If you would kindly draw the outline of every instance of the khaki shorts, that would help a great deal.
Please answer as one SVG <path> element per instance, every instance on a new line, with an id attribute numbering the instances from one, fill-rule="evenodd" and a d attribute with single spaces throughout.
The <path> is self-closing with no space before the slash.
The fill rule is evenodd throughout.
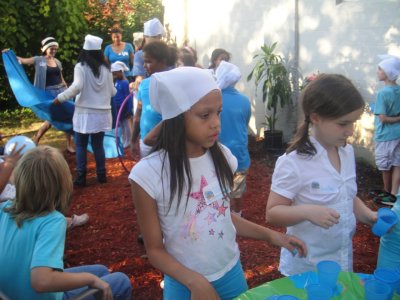
<path id="1" fill-rule="evenodd" d="M 393 141 L 379 142 L 375 142 L 375 160 L 377 167 L 380 171 L 387 171 L 391 169 L 391 167 L 396 166 L 396 167 L 400 166 L 400 140 L 391 140 Z"/>
<path id="2" fill-rule="evenodd" d="M 235 172 L 233 182 L 234 180 L 233 185 L 232 192 L 230 193 L 230 197 L 234 199 L 235 198 L 241 198 L 244 193 L 245 193 L 246 189 L 246 184 L 247 172 L 245 171 L 237 171 L 239 172 Z"/>

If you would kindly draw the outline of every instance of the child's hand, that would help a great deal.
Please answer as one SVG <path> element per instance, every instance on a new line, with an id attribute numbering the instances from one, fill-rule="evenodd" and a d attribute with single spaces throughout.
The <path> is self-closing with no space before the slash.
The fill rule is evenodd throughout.
<path id="1" fill-rule="evenodd" d="M 112 291 L 108 283 L 104 281 L 97 277 L 96 278 L 93 284 L 89 286 L 96 288 L 102 291 L 102 300 L 112 300 L 113 298 Z"/>
<path id="2" fill-rule="evenodd" d="M 193 279 L 193 284 L 190 288 L 191 294 L 191 300 L 219 300 L 220 298 L 216 292 L 214 288 L 205 277 L 201 276 L 198 276 L 198 278 Z"/>
<path id="3" fill-rule="evenodd" d="M 309 207 L 308 214 L 307 216 L 309 221 L 315 225 L 328 229 L 339 222 L 340 215 L 333 209 L 322 206 L 317 205 L 313 205 Z"/>
<path id="4" fill-rule="evenodd" d="M 270 241 L 273 245 L 286 248 L 287 249 L 294 255 L 299 254 L 300 257 L 305 257 L 307 254 L 307 248 L 304 242 L 296 237 L 291 235 L 284 234 L 276 231 L 273 231 L 273 236 L 272 236 Z"/>
<path id="5" fill-rule="evenodd" d="M 26 144 L 23 144 L 21 147 L 17 148 L 18 147 L 18 143 L 14 143 L 13 147 L 10 154 L 9 155 L 5 157 L 4 161 L 9 164 L 13 167 L 15 167 L 16 163 L 17 163 L 21 156 L 21 151 L 25 148 Z"/>
<path id="6" fill-rule="evenodd" d="M 61 101 L 57 98 L 56 97 L 53 101 L 53 104 L 56 105 L 60 105 L 61 103 Z"/>

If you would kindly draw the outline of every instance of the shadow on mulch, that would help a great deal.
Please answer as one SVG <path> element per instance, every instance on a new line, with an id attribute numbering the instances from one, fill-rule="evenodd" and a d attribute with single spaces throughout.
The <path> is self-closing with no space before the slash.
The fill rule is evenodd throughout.
<path id="1" fill-rule="evenodd" d="M 89 223 L 82 227 L 74 229 L 67 234 L 65 257 L 65 267 L 87 264 L 101 263 L 109 267 L 113 271 L 121 271 L 128 275 L 134 288 L 133 299 L 162 299 L 162 290 L 159 286 L 163 276 L 159 271 L 153 268 L 145 257 L 145 248 L 136 241 L 139 231 L 129 185 L 127 173 L 122 168 L 118 159 L 107 159 L 108 182 L 102 185 L 97 183 L 95 177 L 95 167 L 93 156 L 88 154 L 88 186 L 84 188 L 77 188 L 74 192 L 74 200 L 70 212 L 76 214 L 87 213 L 91 216 Z M 279 231 L 284 229 L 270 226 L 265 223 L 265 208 L 269 193 L 271 178 L 277 155 L 276 153 L 264 153 L 263 141 L 250 137 L 249 142 L 249 148 L 252 160 L 247 182 L 247 191 L 243 199 L 243 216 L 252 221 Z M 250 288 L 254 287 L 268 281 L 281 277 L 278 268 L 280 250 L 264 242 L 238 238 L 242 264 Z M 358 224 L 356 235 L 354 239 L 354 272 L 371 273 L 375 268 L 379 239 L 372 235 L 370 228 L 364 225 Z M 367 191 L 369 187 L 382 185 L 380 175 L 373 167 L 358 162 L 357 167 L 359 194 L 365 200 L 366 204 L 374 209 L 378 208 L 367 196 Z M 130 170 L 136 162 L 128 157 L 123 160 L 125 164 Z M 75 167 L 74 156 L 66 156 L 72 172 Z"/>

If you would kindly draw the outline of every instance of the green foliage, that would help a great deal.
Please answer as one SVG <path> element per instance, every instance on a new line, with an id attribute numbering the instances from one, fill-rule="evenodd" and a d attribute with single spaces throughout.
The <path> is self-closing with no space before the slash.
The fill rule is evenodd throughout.
<path id="1" fill-rule="evenodd" d="M 87 24 L 82 13 L 85 9 L 86 5 L 86 0 L 16 0 L 12 1 L 2 1 L 0 8 L 0 28 L 2 28 L 2 33 L 0 36 L 0 43 L 3 48 L 11 48 L 18 56 L 25 57 L 31 57 L 37 55 L 41 55 L 41 40 L 48 36 L 53 36 L 60 43 L 60 50 L 57 57 L 62 61 L 64 69 L 63 73 L 67 81 L 71 81 L 73 74 L 73 68 L 82 43 L 84 34 L 87 29 Z M 0 90 L 0 102 L 2 109 L 9 108 L 14 108 L 18 106 L 14 98 L 6 77 L 2 61 L 0 64 L 0 85 L 5 88 Z M 34 69 L 30 67 L 25 68 L 29 77 L 33 78 Z"/>
<path id="2" fill-rule="evenodd" d="M 282 108 L 291 103 L 292 99 L 292 89 L 289 77 L 289 73 L 286 68 L 285 63 L 282 57 L 274 53 L 277 44 L 276 42 L 269 46 L 265 44 L 261 47 L 261 53 L 255 55 L 252 59 L 257 59 L 256 65 L 246 79 L 250 81 L 254 76 L 256 88 L 260 85 L 262 86 L 262 101 L 267 103 L 267 109 L 272 111 L 272 115 L 266 115 L 266 123 L 271 131 L 275 131 L 277 118 L 276 116 L 278 105 Z"/>
<path id="3" fill-rule="evenodd" d="M 106 43 L 111 43 L 109 32 L 112 27 L 117 26 L 123 30 L 123 40 L 130 42 L 132 42 L 132 35 L 134 32 L 143 31 L 143 23 L 151 18 L 156 17 L 162 21 L 163 11 L 161 0 L 109 0 L 100 5 L 98 0 L 88 0 L 88 6 L 85 15 L 91 29 L 90 33 L 103 37 Z"/>
<path id="4" fill-rule="evenodd" d="M 106 1 L 92 0 L 13 0 L 11 1 L 2 1 L 0 7 L 0 26 L 2 33 L 0 37 L 0 44 L 2 48 L 10 48 L 20 57 L 30 57 L 42 54 L 40 49 L 42 39 L 49 36 L 55 37 L 60 46 L 57 57 L 63 64 L 63 75 L 67 82 L 71 82 L 73 78 L 73 69 L 82 46 L 84 37 L 88 33 L 98 35 L 105 40 L 103 45 L 110 43 L 109 32 L 110 28 L 117 24 L 124 30 L 124 41 L 132 42 L 132 33 L 136 31 L 143 31 L 143 23 L 153 17 L 158 17 L 162 22 L 163 10 L 161 0 L 110 0 Z M 0 66 L 0 110 L 11 109 L 18 107 L 8 82 L 2 60 Z M 24 66 L 29 78 L 33 81 L 34 67 Z"/>

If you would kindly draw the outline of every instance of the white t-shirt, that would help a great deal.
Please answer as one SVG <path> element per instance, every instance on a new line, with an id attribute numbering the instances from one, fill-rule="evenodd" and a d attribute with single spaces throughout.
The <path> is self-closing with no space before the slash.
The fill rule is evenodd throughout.
<path id="1" fill-rule="evenodd" d="M 210 281 L 214 281 L 220 278 L 236 264 L 240 255 L 236 239 L 236 230 L 231 220 L 229 199 L 224 198 L 217 179 L 213 162 L 209 151 L 199 157 L 190 159 L 190 164 L 192 175 L 192 187 L 186 207 L 187 188 L 183 190 L 183 194 L 177 211 L 177 194 L 173 199 L 171 207 L 168 211 L 170 195 L 169 184 L 170 173 L 168 156 L 166 156 L 164 170 L 162 166 L 165 151 L 158 151 L 140 160 L 131 171 L 129 178 L 141 186 L 156 202 L 166 251 L 186 267 L 203 275 Z M 225 146 L 220 145 L 233 172 L 237 169 L 237 160 Z"/>
<path id="2" fill-rule="evenodd" d="M 317 150 L 316 154 L 311 157 L 299 155 L 294 151 L 279 157 L 273 174 L 271 190 L 280 195 L 292 200 L 294 206 L 304 204 L 314 204 L 332 208 L 340 214 L 339 223 L 327 229 L 315 225 L 308 221 L 304 221 L 296 225 L 287 227 L 287 233 L 297 236 L 305 242 L 308 248 L 308 254 L 306 258 L 295 257 L 285 248 L 281 248 L 280 270 L 283 275 L 291 275 L 314 270 L 317 263 L 321 260 L 333 260 L 339 263 L 343 271 L 352 271 L 352 238 L 355 232 L 355 217 L 353 211 L 353 202 L 357 192 L 354 151 L 351 145 L 339 148 L 341 167 L 340 173 L 333 167 L 328 158 L 326 150 L 312 137 L 310 138 Z"/>

